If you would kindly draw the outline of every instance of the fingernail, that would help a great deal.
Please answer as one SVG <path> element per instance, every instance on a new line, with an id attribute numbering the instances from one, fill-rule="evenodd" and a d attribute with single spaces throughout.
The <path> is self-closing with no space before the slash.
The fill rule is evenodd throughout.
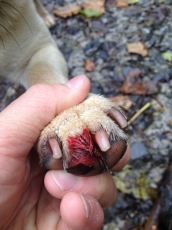
<path id="1" fill-rule="evenodd" d="M 85 75 L 80 75 L 78 76 L 74 78 L 73 78 L 65 84 L 66 86 L 72 89 L 76 89 L 83 85 L 84 81 L 85 81 L 86 77 Z"/>
<path id="2" fill-rule="evenodd" d="M 86 213 L 86 218 L 87 220 L 91 219 L 91 218 L 93 211 L 92 205 L 90 200 L 82 195 L 80 193 L 80 196 L 84 205 Z"/>
<path id="3" fill-rule="evenodd" d="M 62 191 L 67 191 L 72 189 L 73 188 L 74 188 L 78 181 L 78 177 L 66 172 L 67 171 L 61 170 L 53 170 L 52 173 L 52 178 L 56 184 L 60 189 Z"/>

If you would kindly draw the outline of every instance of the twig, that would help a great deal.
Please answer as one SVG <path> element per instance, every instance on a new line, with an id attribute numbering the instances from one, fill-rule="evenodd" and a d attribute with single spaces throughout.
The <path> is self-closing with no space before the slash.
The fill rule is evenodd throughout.
<path id="1" fill-rule="evenodd" d="M 142 43 L 143 43 L 145 48 L 146 48 L 145 45 L 145 41 L 143 37 L 142 33 L 140 29 L 138 29 L 138 34 L 141 39 Z"/>
<path id="2" fill-rule="evenodd" d="M 157 101 L 157 102 L 161 107 L 165 109 L 165 107 L 158 98 L 154 95 L 151 96 Z"/>
<path id="3" fill-rule="evenodd" d="M 159 197 L 153 208 L 148 219 L 147 220 L 146 224 L 144 228 L 144 230 L 158 230 L 157 227 L 158 219 L 160 211 L 160 199 Z"/>
<path id="4" fill-rule="evenodd" d="M 128 121 L 128 125 L 130 125 L 137 117 L 141 115 L 141 113 L 142 113 L 149 107 L 150 107 L 151 104 L 149 103 L 151 102 L 147 102 L 134 116 Z"/>
<path id="5" fill-rule="evenodd" d="M 143 134 L 142 130 L 139 129 L 136 125 L 132 124 L 132 125 L 136 130 L 142 137 L 146 142 L 146 145 L 150 147 L 150 148 L 154 148 L 153 147 L 151 143 L 144 133 Z"/>

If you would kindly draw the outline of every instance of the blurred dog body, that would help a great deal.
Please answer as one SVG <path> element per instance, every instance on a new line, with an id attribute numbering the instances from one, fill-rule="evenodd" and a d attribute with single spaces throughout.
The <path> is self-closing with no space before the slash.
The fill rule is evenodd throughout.
<path id="1" fill-rule="evenodd" d="M 0 75 L 8 78 L 13 81 L 18 81 L 27 88 L 33 84 L 42 83 L 63 83 L 67 81 L 68 72 L 66 63 L 62 55 L 52 38 L 45 23 L 49 25 L 53 24 L 53 19 L 38 1 L 26 0 L 5 0 L 0 2 Z"/>

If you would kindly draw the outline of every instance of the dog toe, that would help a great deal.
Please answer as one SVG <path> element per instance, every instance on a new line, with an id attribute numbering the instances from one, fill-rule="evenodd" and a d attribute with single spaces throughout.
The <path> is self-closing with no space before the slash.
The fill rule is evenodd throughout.
<path id="1" fill-rule="evenodd" d="M 127 136 L 121 128 L 126 128 L 127 124 L 126 118 L 119 108 L 117 107 L 109 100 L 100 96 L 94 95 L 90 95 L 84 102 L 79 105 L 65 111 L 56 117 L 42 132 L 38 142 L 38 149 L 41 165 L 50 169 L 59 169 L 63 168 L 70 173 L 77 175 L 96 175 L 109 170 L 121 159 L 127 147 Z"/>

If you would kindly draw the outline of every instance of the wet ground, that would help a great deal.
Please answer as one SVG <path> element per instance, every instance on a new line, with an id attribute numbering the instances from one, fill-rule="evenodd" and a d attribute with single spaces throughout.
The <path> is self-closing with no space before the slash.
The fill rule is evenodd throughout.
<path id="1" fill-rule="evenodd" d="M 105 211 L 105 221 L 102 230 L 116 230 L 143 229 L 145 223 L 150 213 L 150 211 L 157 197 L 158 186 L 168 161 L 170 152 L 172 149 L 172 38 L 172 0 L 153 0 L 149 1 L 141 0 L 136 4 L 132 4 L 125 8 L 117 7 L 115 0 L 107 0 L 105 3 L 105 14 L 97 18 L 87 18 L 83 15 L 79 14 L 66 18 L 56 18 L 56 25 L 50 30 L 54 39 L 65 57 L 68 64 L 70 78 L 84 73 L 88 76 L 91 82 L 91 92 L 98 94 L 102 94 L 108 97 L 113 97 L 118 95 L 127 96 L 127 105 L 124 109 L 129 120 L 149 102 L 150 106 L 135 119 L 128 127 L 128 132 L 130 136 L 131 156 L 131 160 L 128 166 L 122 172 L 114 174 L 114 179 L 119 190 L 117 201 L 114 205 Z M 24 92 L 24 88 L 12 83 L 4 79 L 0 79 L 0 110 L 4 109 L 11 101 L 15 99 Z M 71 6 L 77 3 L 70 0 L 60 1 L 44 0 L 43 2 L 49 11 L 52 11 L 60 6 Z M 144 53 L 138 54 L 129 52 L 127 44 L 141 42 L 148 55 Z M 129 101 L 132 105 L 128 105 Z"/>

